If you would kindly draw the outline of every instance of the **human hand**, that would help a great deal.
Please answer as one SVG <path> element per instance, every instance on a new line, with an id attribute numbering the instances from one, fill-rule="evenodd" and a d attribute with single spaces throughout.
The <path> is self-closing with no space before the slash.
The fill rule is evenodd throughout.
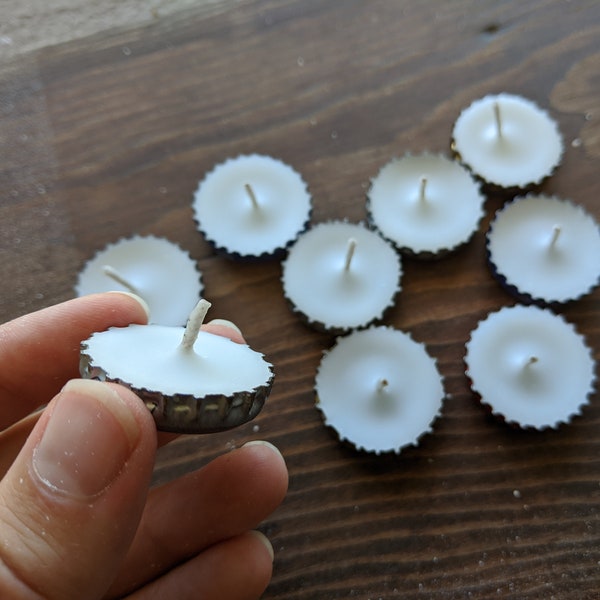
<path id="1" fill-rule="evenodd" d="M 159 598 L 258 599 L 270 580 L 273 554 L 268 540 L 253 529 L 279 505 L 287 490 L 287 469 L 279 452 L 267 442 L 253 442 L 215 459 L 203 468 L 157 488 L 149 489 L 157 447 L 174 438 L 172 434 L 157 433 L 152 416 L 138 397 L 120 385 L 77 379 L 80 341 L 111 326 L 145 323 L 148 317 L 141 303 L 128 294 L 110 293 L 83 297 L 25 316 L 0 326 L 0 483 L 0 598 L 23 599 L 64 599 L 129 598 L 137 600 Z M 242 342 L 241 335 L 225 325 L 206 324 L 215 332 Z M 49 401 L 44 411 L 30 413 Z"/>

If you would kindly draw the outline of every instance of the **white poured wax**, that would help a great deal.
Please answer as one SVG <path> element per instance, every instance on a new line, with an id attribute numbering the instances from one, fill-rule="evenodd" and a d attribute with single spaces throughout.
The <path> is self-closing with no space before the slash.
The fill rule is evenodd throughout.
<path id="1" fill-rule="evenodd" d="M 285 163 L 270 157 L 255 154 L 238 156 L 216 166 L 200 183 L 194 195 L 193 208 L 199 229 L 216 248 L 228 254 L 249 257 L 267 256 L 286 248 L 306 226 L 310 218 L 311 200 L 306 184 L 298 173 Z"/>
<path id="2" fill-rule="evenodd" d="M 335 346 L 325 354 L 318 369 L 315 384 L 318 405 L 326 423 L 338 432 L 340 439 L 348 441 L 359 449 L 371 452 L 398 452 L 407 445 L 416 444 L 421 436 L 430 429 L 441 408 L 444 395 L 442 381 L 434 361 L 427 353 L 423 345 L 415 342 L 406 333 L 386 327 L 371 327 L 338 339 Z"/>
<path id="3" fill-rule="evenodd" d="M 509 422 L 521 426 L 541 429 L 567 422 L 588 402 L 588 396 L 593 392 L 595 363 L 582 337 L 561 317 L 548 310 L 533 306 L 516 306 L 502 309 L 490 315 L 478 324 L 466 346 L 466 356 L 467 374 L 472 381 L 472 388 L 493 411 Z"/>
<path id="4" fill-rule="evenodd" d="M 377 234 L 360 225 L 337 221 L 318 224 L 300 236 L 290 250 L 287 258 L 284 262 L 282 280 L 284 293 L 295 309 L 304 315 L 310 324 L 317 324 L 326 329 L 346 330 L 365 325 L 382 317 L 385 309 L 391 306 L 399 289 L 402 272 L 400 260 L 393 247 Z"/>
<path id="5" fill-rule="evenodd" d="M 109 379 L 117 379 L 135 388 L 161 393 L 166 396 L 189 395 L 200 398 L 213 394 L 229 396 L 242 392 L 249 392 L 268 383 L 271 376 L 270 365 L 263 359 L 263 355 L 252 350 L 246 345 L 236 343 L 227 338 L 204 331 L 189 331 L 189 328 L 154 325 L 130 325 L 123 328 L 112 328 L 106 331 L 93 334 L 85 343 L 84 351 L 91 359 L 91 366 L 101 368 Z M 201 319 L 195 329 L 199 328 Z"/>
<path id="6" fill-rule="evenodd" d="M 114 290 L 131 291 L 141 296 L 147 303 L 150 309 L 150 319 L 152 323 L 173 326 L 185 324 L 189 314 L 198 301 L 203 289 L 201 278 L 194 261 L 180 247 L 165 239 L 151 236 L 145 237 L 138 236 L 128 239 L 122 239 L 97 253 L 84 267 L 79 276 L 75 289 L 77 296 Z"/>
<path id="7" fill-rule="evenodd" d="M 516 287 L 519 291 L 544 302 L 565 302 L 579 297 L 590 291 L 600 281 L 600 230 L 595 220 L 580 207 L 567 200 L 541 195 L 530 195 L 513 200 L 497 213 L 488 233 L 488 248 L 492 265 L 508 284 Z"/>
<path id="8" fill-rule="evenodd" d="M 553 172 L 560 162 L 563 150 L 562 137 L 554 120 L 533 102 L 519 96 L 507 94 L 490 95 L 475 101 L 459 115 L 453 130 L 453 147 L 463 162 L 485 181 L 506 188 L 516 187 L 520 188 L 539 183 Z"/>
<path id="9" fill-rule="evenodd" d="M 386 164 L 373 180 L 368 195 L 367 207 L 371 220 L 384 237 L 390 240 L 401 250 L 409 250 L 415 253 L 437 253 L 451 250 L 468 241 L 476 230 L 483 215 L 484 198 L 479 191 L 479 187 L 468 171 L 455 162 L 440 155 L 423 154 L 416 156 L 409 155 Z"/>

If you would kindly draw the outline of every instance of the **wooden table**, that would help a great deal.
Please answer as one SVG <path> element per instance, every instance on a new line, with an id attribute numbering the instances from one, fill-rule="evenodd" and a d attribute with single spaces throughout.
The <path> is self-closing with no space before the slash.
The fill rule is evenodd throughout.
<path id="1" fill-rule="evenodd" d="M 286 501 L 263 526 L 276 550 L 275 574 L 266 599 L 315 598 L 600 598 L 600 398 L 596 393 L 579 417 L 557 431 L 516 431 L 490 417 L 469 390 L 463 367 L 464 345 L 473 327 L 489 312 L 514 302 L 491 277 L 484 260 L 484 235 L 490 218 L 505 200 L 491 193 L 486 203 L 487 215 L 472 243 L 451 256 L 431 263 L 406 260 L 402 294 L 386 323 L 408 331 L 436 357 L 448 395 L 441 417 L 419 446 L 391 456 L 364 455 L 341 443 L 323 424 L 312 394 L 315 369 L 332 338 L 308 329 L 292 314 L 282 296 L 279 263 L 237 264 L 215 255 L 194 226 L 190 204 L 197 182 L 216 163 L 241 153 L 257 152 L 279 157 L 303 174 L 314 197 L 313 223 L 338 218 L 363 220 L 369 179 L 392 157 L 425 151 L 448 153 L 451 128 L 460 111 L 479 96 L 504 91 L 529 97 L 552 114 L 565 137 L 565 153 L 559 170 L 543 186 L 543 192 L 572 199 L 600 219 L 600 5 L 593 0 L 423 1 L 252 0 L 199 6 L 134 30 L 119 30 L 39 51 L 3 66 L 0 75 L 0 275 L 0 321 L 70 298 L 79 269 L 97 250 L 125 235 L 148 234 L 167 237 L 189 251 L 202 271 L 212 316 L 237 321 L 253 347 L 264 352 L 276 366 L 276 382 L 265 409 L 254 422 L 229 433 L 180 439 L 161 453 L 156 471 L 156 483 L 175 477 L 250 439 L 260 437 L 276 443 L 287 458 L 291 483 Z M 599 290 L 561 311 L 585 336 L 600 359 L 600 294 Z"/>

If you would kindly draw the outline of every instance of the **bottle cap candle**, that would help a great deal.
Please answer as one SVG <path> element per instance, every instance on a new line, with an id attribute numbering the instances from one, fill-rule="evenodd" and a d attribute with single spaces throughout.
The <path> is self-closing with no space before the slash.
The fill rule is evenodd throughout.
<path id="1" fill-rule="evenodd" d="M 422 154 L 417 156 L 409 155 L 386 164 L 372 181 L 367 200 L 367 210 L 371 224 L 402 251 L 423 258 L 438 257 L 467 242 L 476 230 L 483 215 L 484 198 L 479 191 L 479 186 L 467 170 L 457 163 L 441 155 Z"/>
<path id="2" fill-rule="evenodd" d="M 339 333 L 366 326 L 383 317 L 385 310 L 391 307 L 399 290 L 402 272 L 400 259 L 393 247 L 376 233 L 362 225 L 339 221 L 332 221 L 316 225 L 300 236 L 291 248 L 283 266 L 282 282 L 284 294 L 294 310 L 302 316 L 308 324 L 316 329 Z"/>
<path id="3" fill-rule="evenodd" d="M 324 355 L 317 372 L 315 384 L 317 403 L 326 424 L 336 430 L 341 440 L 346 440 L 358 449 L 376 453 L 399 452 L 408 445 L 416 445 L 423 434 L 431 430 L 432 424 L 440 412 L 444 396 L 443 384 L 434 359 L 428 355 L 424 346 L 413 341 L 409 335 L 398 330 L 381 326 L 353 332 L 344 338 L 338 338 L 334 347 Z"/>
<path id="4" fill-rule="evenodd" d="M 487 234 L 487 249 L 489 262 L 493 273 L 505 287 L 522 301 L 543 304 L 563 303 L 580 297 L 590 292 L 600 279 L 600 228 L 593 218 L 580 207 L 567 200 L 541 195 L 528 195 L 506 204 L 496 215 Z"/>
<path id="5" fill-rule="evenodd" d="M 133 292 L 143 298 L 149 306 L 151 322 L 171 326 L 184 325 L 190 312 L 199 300 L 203 288 L 200 274 L 195 263 L 188 254 L 175 244 L 165 239 L 151 236 L 144 237 L 137 236 L 127 239 L 122 239 L 98 252 L 84 267 L 79 275 L 75 290 L 78 296 L 114 290 Z"/>
<path id="6" fill-rule="evenodd" d="M 468 376 L 472 382 L 472 388 L 491 409 L 493 413 L 508 422 L 524 428 L 554 428 L 569 421 L 588 401 L 589 394 L 593 393 L 595 364 L 590 350 L 572 325 L 550 311 L 536 306 L 516 306 L 504 308 L 490 315 L 478 324 L 466 346 L 465 362 Z"/>
<path id="7" fill-rule="evenodd" d="M 522 97 L 503 93 L 496 95 L 489 95 L 474 102 L 460 114 L 454 126 L 452 137 L 452 147 L 461 161 L 485 182 L 501 188 L 526 188 L 540 183 L 554 171 L 560 162 L 563 150 L 562 137 L 554 120 L 533 102 Z"/>
<path id="8" fill-rule="evenodd" d="M 159 430 L 183 433 L 208 433 L 236 427 L 254 418 L 261 409 L 274 381 L 272 367 L 262 356 L 245 345 L 236 343 L 227 338 L 199 330 L 210 304 L 202 298 L 191 314 L 186 327 L 171 327 L 159 325 L 132 325 L 95 333 L 81 344 L 81 376 L 124 384 L 140 396 L 152 413 Z"/>
<path id="9" fill-rule="evenodd" d="M 193 208 L 198 228 L 217 251 L 232 258 L 245 259 L 265 259 L 281 255 L 285 250 L 308 225 L 311 213 L 311 199 L 305 183 L 299 174 L 288 165 L 271 157 L 253 154 L 239 156 L 218 165 L 201 181 L 194 195 Z"/>

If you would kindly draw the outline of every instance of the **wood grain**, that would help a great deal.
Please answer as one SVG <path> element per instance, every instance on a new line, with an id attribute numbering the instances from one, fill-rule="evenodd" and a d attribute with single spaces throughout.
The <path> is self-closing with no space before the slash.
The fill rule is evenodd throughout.
<path id="1" fill-rule="evenodd" d="M 600 220 L 598 157 L 600 5 L 594 1 L 405 1 L 247 0 L 218 11 L 191 9 L 134 30 L 120 30 L 42 50 L 0 67 L 0 274 L 0 317 L 2 321 L 72 296 L 78 270 L 95 251 L 123 236 L 153 233 L 179 243 L 200 263 L 213 316 L 236 320 L 252 345 L 276 364 L 276 386 L 262 414 L 252 423 L 229 433 L 181 439 L 163 450 L 156 471 L 157 484 L 174 477 L 251 438 L 262 437 L 279 445 L 290 467 L 290 491 L 284 503 L 263 526 L 276 550 L 275 574 L 265 599 L 405 598 L 600 598 L 600 399 L 596 393 L 582 415 L 557 431 L 529 432 L 511 429 L 489 416 L 469 390 L 463 367 L 464 343 L 480 318 L 514 301 L 492 280 L 484 261 L 484 234 L 489 220 L 505 199 L 490 194 L 485 221 L 469 246 L 436 263 L 406 260 L 402 294 L 386 323 L 411 332 L 438 361 L 448 395 L 441 418 L 419 446 L 393 456 L 372 456 L 355 452 L 324 427 L 313 402 L 314 371 L 332 338 L 305 328 L 289 310 L 281 293 L 279 263 L 235 264 L 213 254 L 194 226 L 190 204 L 197 182 L 214 164 L 236 154 L 258 152 L 278 157 L 302 172 L 314 197 L 314 223 L 333 218 L 364 219 L 368 182 L 391 157 L 424 150 L 447 153 L 451 128 L 461 109 L 484 94 L 505 91 L 530 97 L 556 118 L 566 142 L 561 166 L 542 191 L 575 200 Z M 586 337 L 600 359 L 599 290 L 561 311 Z"/>

